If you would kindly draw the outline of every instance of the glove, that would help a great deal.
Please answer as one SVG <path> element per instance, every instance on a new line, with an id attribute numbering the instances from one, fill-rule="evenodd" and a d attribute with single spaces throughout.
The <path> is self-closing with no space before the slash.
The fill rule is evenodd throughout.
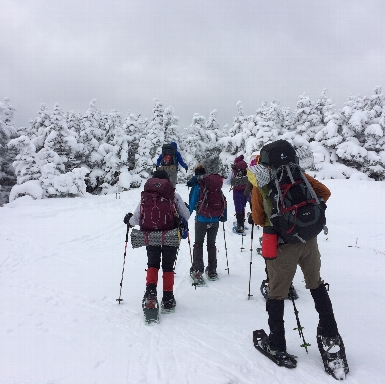
<path id="1" fill-rule="evenodd" d="M 186 171 L 187 174 L 188 169 L 187 165 L 185 169 Z"/>
<path id="2" fill-rule="evenodd" d="M 134 215 L 131 213 L 127 213 L 125 216 L 123 221 L 124 223 L 125 224 L 129 226 L 131 226 L 129 222 L 131 218 Z"/>
<path id="3" fill-rule="evenodd" d="M 248 216 L 248 222 L 251 226 L 252 225 L 254 224 L 251 212 Z"/>
<path id="4" fill-rule="evenodd" d="M 324 234 L 327 235 L 328 235 L 328 227 L 325 225 L 323 228 Z"/>
<path id="5" fill-rule="evenodd" d="M 189 204 L 185 202 L 185 206 L 186 206 L 189 211 L 190 209 L 190 208 Z"/>

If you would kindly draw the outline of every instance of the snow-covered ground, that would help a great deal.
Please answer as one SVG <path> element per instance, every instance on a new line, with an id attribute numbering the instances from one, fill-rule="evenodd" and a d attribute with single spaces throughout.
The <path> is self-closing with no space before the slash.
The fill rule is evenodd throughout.
<path id="1" fill-rule="evenodd" d="M 0 342 L 1 347 L 0 384 L 12 384 L 155 383 L 233 383 L 334 383 L 335 379 L 325 374 L 316 343 L 317 317 L 310 293 L 304 289 L 302 272 L 298 270 L 294 283 L 300 297 L 296 303 L 305 338 L 311 344 L 308 354 L 301 348 L 292 303 L 287 300 L 285 315 L 288 351 L 298 356 L 298 367 L 293 370 L 278 367 L 255 349 L 252 340 L 252 330 L 263 328 L 268 331 L 265 303 L 259 291 L 264 274 L 264 261 L 255 251 L 261 231 L 255 230 L 252 257 L 251 300 L 248 296 L 250 256 L 250 229 L 244 240 L 244 249 L 241 253 L 241 237 L 231 232 L 233 209 L 231 193 L 227 191 L 230 219 L 220 231 L 217 240 L 219 281 L 209 282 L 207 288 L 194 289 L 189 279 L 190 253 L 187 239 L 181 243 L 176 267 L 175 292 L 177 307 L 174 314 L 162 315 L 160 325 L 145 326 L 142 317 L 141 302 L 145 286 L 146 253 L 144 248 L 127 248 L 122 294 L 123 302 L 118 304 L 126 231 L 122 220 L 126 212 L 133 211 L 141 195 L 138 189 L 122 193 L 119 200 L 115 195 L 76 198 L 33 200 L 26 196 L 0 208 L 0 311 L 1 315 Z M 322 276 L 330 285 L 330 294 L 340 331 L 345 343 L 350 372 L 347 377 L 349 383 L 383 383 L 382 355 L 385 332 L 382 319 L 385 314 L 384 283 L 385 260 L 384 211 L 385 183 L 347 180 L 325 180 L 332 193 L 327 212 L 329 234 L 318 237 L 322 258 Z M 186 202 L 188 194 L 187 186 L 178 185 L 177 189 Z M 193 218 L 190 218 L 191 244 L 194 238 Z M 228 275 L 224 240 L 226 236 L 229 271 Z"/>

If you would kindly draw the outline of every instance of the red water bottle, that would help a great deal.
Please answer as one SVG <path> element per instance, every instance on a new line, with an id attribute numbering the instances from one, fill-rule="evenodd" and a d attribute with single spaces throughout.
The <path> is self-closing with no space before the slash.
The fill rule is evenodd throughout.
<path id="1" fill-rule="evenodd" d="M 262 243 L 262 251 L 261 253 L 263 257 L 267 260 L 272 260 L 276 258 L 277 256 L 277 252 L 278 236 L 273 227 L 269 226 L 264 226 L 263 228 Z"/>

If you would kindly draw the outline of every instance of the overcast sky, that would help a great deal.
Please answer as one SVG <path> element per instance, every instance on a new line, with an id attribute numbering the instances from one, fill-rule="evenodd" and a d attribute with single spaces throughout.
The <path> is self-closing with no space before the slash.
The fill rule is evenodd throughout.
<path id="1" fill-rule="evenodd" d="M 30 118 L 36 117 L 41 103 L 46 103 L 51 111 L 56 101 L 66 111 L 85 112 L 92 98 L 97 98 L 97 108 L 106 113 L 117 108 L 125 118 L 128 110 L 146 117 L 152 117 L 153 99 L 158 98 L 165 107 L 172 106 L 183 128 L 189 126 L 194 113 L 199 113 L 207 118 L 213 109 L 217 109 L 220 126 L 231 124 L 236 113 L 236 101 L 242 100 L 246 115 L 254 114 L 263 101 L 269 102 L 275 97 L 282 105 L 294 109 L 299 95 L 305 92 L 315 101 L 325 87 L 339 109 L 351 94 L 371 95 L 375 86 L 385 86 L 385 0 L 275 0 L 271 1 L 253 0 L 112 0 L 106 1 L 72 0 L 0 0 L 0 100 L 9 97 L 16 111 L 15 126 L 26 126 Z"/>

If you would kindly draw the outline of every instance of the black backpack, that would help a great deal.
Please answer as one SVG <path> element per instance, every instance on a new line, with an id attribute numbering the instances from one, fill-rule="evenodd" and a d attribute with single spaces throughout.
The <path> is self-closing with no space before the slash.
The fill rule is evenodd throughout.
<path id="1" fill-rule="evenodd" d="M 298 164 L 298 160 L 295 150 L 290 143 L 284 140 L 278 140 L 263 147 L 261 151 L 260 164 L 269 167 L 270 180 L 267 185 L 267 192 L 265 196 L 271 209 L 268 215 L 272 226 L 285 243 L 304 243 L 319 234 L 326 223 L 325 212 L 326 205 L 324 203 L 322 198 L 318 197 Z"/>
<path id="2" fill-rule="evenodd" d="M 161 163 L 162 166 L 169 165 L 176 165 L 176 149 L 174 145 L 170 144 L 163 144 L 162 149 L 162 155 L 163 157 Z M 170 155 L 171 157 L 171 161 L 166 164 L 164 163 L 164 159 L 165 155 Z"/>

